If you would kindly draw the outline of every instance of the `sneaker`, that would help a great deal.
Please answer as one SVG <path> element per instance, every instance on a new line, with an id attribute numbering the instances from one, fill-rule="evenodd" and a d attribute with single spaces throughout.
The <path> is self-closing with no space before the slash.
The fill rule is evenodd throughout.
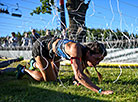
<path id="1" fill-rule="evenodd" d="M 33 67 L 34 62 L 35 63 L 36 62 L 34 58 L 32 58 L 29 63 L 30 67 L 29 66 L 29 70 L 35 70 L 37 68 Z"/>
<path id="2" fill-rule="evenodd" d="M 21 61 L 24 60 L 24 57 L 21 56 L 17 58 L 17 61 Z"/>
<path id="3" fill-rule="evenodd" d="M 18 70 L 16 71 L 18 71 L 16 76 L 17 78 L 18 79 L 19 79 L 24 76 L 24 73 L 20 71 L 24 68 L 26 67 L 19 64 L 16 69 Z"/>

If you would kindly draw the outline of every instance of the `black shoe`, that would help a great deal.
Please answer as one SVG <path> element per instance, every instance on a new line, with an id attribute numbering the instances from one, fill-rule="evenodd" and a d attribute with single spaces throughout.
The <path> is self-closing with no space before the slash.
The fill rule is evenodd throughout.
<path id="1" fill-rule="evenodd" d="M 17 71 L 18 71 L 16 75 L 17 79 L 18 79 L 22 78 L 25 74 L 22 72 L 21 71 L 21 70 L 26 67 L 24 65 L 23 67 L 20 63 L 17 67 Z"/>

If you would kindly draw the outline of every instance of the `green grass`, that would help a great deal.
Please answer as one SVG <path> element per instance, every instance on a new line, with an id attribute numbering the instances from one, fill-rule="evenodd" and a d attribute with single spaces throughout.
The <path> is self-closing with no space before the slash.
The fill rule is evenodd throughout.
<path id="1" fill-rule="evenodd" d="M 115 94 L 109 95 L 101 95 L 90 90 L 81 85 L 82 86 L 74 86 L 72 83 L 73 72 L 70 66 L 62 66 L 60 69 L 60 75 L 59 73 L 60 78 L 62 81 L 63 85 L 59 82 L 61 81 L 53 82 L 37 82 L 30 78 L 29 76 L 25 75 L 21 80 L 17 80 L 16 77 L 16 72 L 3 73 L 0 77 L 0 102 L 138 102 L 138 69 L 130 69 L 132 68 L 126 69 L 122 69 L 122 73 L 118 80 L 114 83 L 113 83 L 117 78 L 120 73 L 120 69 L 118 68 L 97 68 L 102 75 L 103 75 L 103 79 L 102 83 L 98 83 L 98 80 L 97 75 L 94 69 L 95 68 L 88 68 L 91 74 L 91 79 L 93 83 L 94 83 L 101 88 L 105 90 L 113 90 Z M 14 63 L 7 67 L 15 67 L 20 63 L 23 65 L 27 65 L 27 62 L 22 63 L 20 62 L 16 62 L 18 63 Z"/>

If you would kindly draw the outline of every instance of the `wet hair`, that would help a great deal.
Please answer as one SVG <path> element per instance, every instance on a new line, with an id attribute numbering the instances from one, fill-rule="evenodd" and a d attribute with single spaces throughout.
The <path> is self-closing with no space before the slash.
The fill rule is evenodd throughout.
<path id="1" fill-rule="evenodd" d="M 94 54 L 102 54 L 104 56 L 108 55 L 107 54 L 106 48 L 105 48 L 104 44 L 100 43 L 96 41 L 95 42 L 91 42 L 87 44 L 85 44 L 85 45 L 87 49 L 88 50 L 89 50 L 91 55 Z"/>

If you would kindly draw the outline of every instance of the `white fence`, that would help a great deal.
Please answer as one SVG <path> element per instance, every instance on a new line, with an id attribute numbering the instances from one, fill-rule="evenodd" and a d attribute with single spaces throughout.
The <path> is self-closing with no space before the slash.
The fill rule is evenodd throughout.
<path id="1" fill-rule="evenodd" d="M 108 54 L 107 55 L 103 61 L 101 62 L 112 63 L 138 63 L 138 48 L 134 48 L 126 49 L 117 48 L 115 49 L 107 49 Z M 9 58 L 16 58 L 20 56 L 22 56 L 25 58 L 23 59 L 28 59 L 32 58 L 32 51 L 30 50 L 0 50 L 0 56 L 6 57 Z"/>

